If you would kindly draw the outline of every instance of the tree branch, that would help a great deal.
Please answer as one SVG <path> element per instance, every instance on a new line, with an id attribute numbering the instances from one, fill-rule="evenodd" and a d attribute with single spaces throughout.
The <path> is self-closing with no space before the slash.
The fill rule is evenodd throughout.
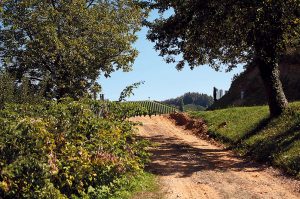
<path id="1" fill-rule="evenodd" d="M 94 0 L 90 0 L 88 3 L 87 7 L 85 8 L 88 8 L 93 5 L 93 3 L 96 1 Z"/>
<path id="2" fill-rule="evenodd" d="M 57 7 L 55 5 L 55 0 L 51 0 L 51 3 L 54 9 L 57 10 Z"/>
<path id="3" fill-rule="evenodd" d="M 43 79 L 38 78 L 34 77 L 29 77 L 29 79 L 33 80 L 42 81 Z"/>

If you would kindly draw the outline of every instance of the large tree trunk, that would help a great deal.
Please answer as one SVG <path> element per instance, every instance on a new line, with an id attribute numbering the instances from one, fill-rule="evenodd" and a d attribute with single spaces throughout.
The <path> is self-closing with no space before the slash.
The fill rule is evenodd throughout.
<path id="1" fill-rule="evenodd" d="M 280 75 L 278 63 L 271 62 L 267 62 L 261 59 L 257 59 L 256 62 L 259 68 L 260 74 L 263 81 L 266 92 L 270 113 L 271 117 L 275 117 L 281 114 L 287 108 L 288 104 L 288 102 L 284 93 L 281 81 L 280 80 Z"/>
<path id="2" fill-rule="evenodd" d="M 281 114 L 288 107 L 288 102 L 284 93 L 282 85 L 280 78 L 279 65 L 278 65 L 280 58 L 280 52 L 284 51 L 283 45 L 284 35 L 282 28 L 284 26 L 282 22 L 283 11 L 282 8 L 282 3 L 285 1 L 274 1 L 271 7 L 269 4 L 261 5 L 262 10 L 257 13 L 258 20 L 255 21 L 254 37 L 255 61 L 259 68 L 260 73 L 265 89 L 270 111 L 270 116 L 275 117 Z"/>

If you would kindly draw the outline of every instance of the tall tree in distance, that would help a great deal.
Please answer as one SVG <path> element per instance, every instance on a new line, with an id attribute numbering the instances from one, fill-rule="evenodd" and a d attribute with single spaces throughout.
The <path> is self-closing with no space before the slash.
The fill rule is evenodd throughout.
<path id="1" fill-rule="evenodd" d="M 216 87 L 213 87 L 213 97 L 214 101 L 217 101 L 217 91 L 218 91 Z"/>
<path id="2" fill-rule="evenodd" d="M 181 99 L 179 109 L 181 112 L 184 112 L 184 104 L 183 99 Z"/>
<path id="3" fill-rule="evenodd" d="M 50 92 L 52 97 L 60 98 L 66 96 L 77 98 L 84 95 L 84 94 L 101 74 L 108 76 L 116 70 L 130 71 L 133 63 L 138 53 L 131 45 L 137 40 L 136 32 L 140 29 L 142 21 L 147 13 L 137 4 L 135 0 L 21 0 L 17 1 L 13 0 L 2 0 L 0 3 L 0 22 L 1 26 L 0 33 L 0 56 L 3 67 L 19 80 L 24 76 L 28 77 L 31 82 L 38 84 L 47 78 L 47 92 Z"/>
<path id="4" fill-rule="evenodd" d="M 258 66 L 266 91 L 271 116 L 275 116 L 281 114 L 286 108 L 288 104 L 280 82 L 278 65 L 281 57 L 285 52 L 287 47 L 292 48 L 299 45 L 300 37 L 300 0 L 261 0 L 257 1 L 247 0 L 229 0 L 225 1 L 213 0 L 198 0 L 180 1 L 167 0 L 163 1 L 159 0 L 148 1 L 148 5 L 153 9 L 157 9 L 162 13 L 171 10 L 172 14 L 167 17 L 163 15 L 152 22 L 146 23 L 150 28 L 148 35 L 148 39 L 155 43 L 155 49 L 159 51 L 161 56 L 165 56 L 167 62 L 177 62 L 177 69 L 182 69 L 187 62 L 191 68 L 201 65 L 208 64 L 218 71 L 222 65 L 227 65 L 229 70 L 241 63 L 248 63 L 253 62 Z M 180 61 L 174 60 L 177 55 L 182 55 L 183 59 Z"/>

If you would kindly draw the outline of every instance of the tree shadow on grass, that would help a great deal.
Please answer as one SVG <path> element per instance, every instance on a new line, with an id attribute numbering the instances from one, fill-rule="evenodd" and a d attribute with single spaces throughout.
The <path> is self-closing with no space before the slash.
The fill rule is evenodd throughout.
<path id="1" fill-rule="evenodd" d="M 253 136 L 257 134 L 265 128 L 272 120 L 273 119 L 268 117 L 260 121 L 256 126 L 256 127 L 251 130 L 243 135 L 242 137 L 236 140 L 233 140 L 233 139 L 221 134 L 220 133 L 209 130 L 208 134 L 209 134 L 210 137 L 221 142 L 229 144 L 230 145 L 226 148 L 229 149 L 235 149 L 241 147 L 243 142 Z"/>
<path id="2" fill-rule="evenodd" d="M 263 119 L 257 124 L 255 128 L 244 134 L 240 139 L 235 142 L 231 143 L 236 146 L 240 144 L 245 140 L 246 140 L 255 135 L 264 129 L 274 118 L 272 118 L 268 117 L 268 118 Z"/>
<path id="3" fill-rule="evenodd" d="M 270 136 L 252 145 L 247 147 L 247 155 L 250 155 L 256 159 L 260 161 L 272 161 L 273 159 L 276 155 L 277 154 L 281 152 L 286 151 L 290 148 L 293 143 L 300 140 L 300 127 L 298 123 L 296 123 L 287 130 L 276 135 L 272 136 Z M 300 161 L 299 164 L 300 166 Z"/>
<path id="4" fill-rule="evenodd" d="M 273 124 L 276 125 L 276 120 L 280 118 L 269 118 L 269 117 L 260 121 L 255 128 L 248 132 L 242 137 L 238 141 L 234 141 L 220 137 L 221 140 L 230 144 L 230 148 L 229 146 L 228 149 L 236 149 L 245 151 L 245 156 L 251 157 L 260 162 L 271 162 L 277 154 L 281 152 L 286 151 L 290 148 L 292 144 L 300 140 L 300 121 L 296 121 L 293 125 L 287 126 L 287 130 L 281 132 L 280 133 L 281 129 L 274 130 L 273 133 L 271 129 L 269 134 L 263 139 L 255 142 L 254 144 L 250 145 L 245 144 L 247 140 L 252 138 L 252 137 L 257 135 L 262 132 L 265 128 L 269 126 L 271 128 L 271 123 L 275 123 Z M 300 169 L 300 162 L 299 161 L 297 163 L 296 170 L 297 168 L 299 173 Z M 300 156 L 294 158 L 299 160 Z M 280 122 L 282 121 L 277 121 Z"/>

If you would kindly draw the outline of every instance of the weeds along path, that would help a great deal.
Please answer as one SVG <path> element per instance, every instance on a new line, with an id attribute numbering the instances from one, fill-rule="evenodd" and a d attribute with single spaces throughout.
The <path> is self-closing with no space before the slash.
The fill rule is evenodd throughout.
<path id="1" fill-rule="evenodd" d="M 282 176 L 274 170 L 268 167 L 243 160 L 235 156 L 232 152 L 213 145 L 206 141 L 202 140 L 195 136 L 189 131 L 177 126 L 165 116 L 156 116 L 151 118 L 147 117 L 136 117 L 131 120 L 142 122 L 144 125 L 139 127 L 139 134 L 143 137 L 155 143 L 155 146 L 150 149 L 153 154 L 152 161 L 147 167 L 148 171 L 158 176 L 162 191 L 166 199 L 180 198 L 183 199 L 198 199 L 203 198 L 207 199 L 211 198 L 215 199 L 219 198 L 226 199 L 238 198 L 249 199 L 257 198 L 274 199 L 292 199 L 300 198 L 299 181 L 288 179 Z"/>

